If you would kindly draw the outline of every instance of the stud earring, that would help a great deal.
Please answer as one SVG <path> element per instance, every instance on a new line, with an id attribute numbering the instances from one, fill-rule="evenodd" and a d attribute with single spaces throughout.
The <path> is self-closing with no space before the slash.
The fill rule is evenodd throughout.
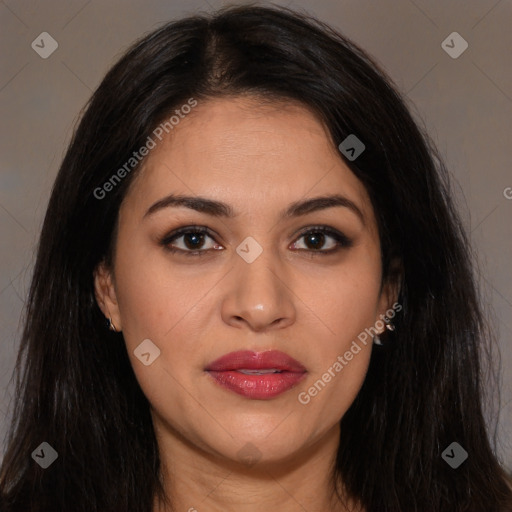
<path id="1" fill-rule="evenodd" d="M 386 317 L 384 317 L 384 321 L 386 329 L 390 331 L 395 331 L 395 326 L 392 322 L 390 318 Z M 373 342 L 374 344 L 379 346 L 383 346 L 384 344 L 380 336 L 381 335 L 376 334 L 373 338 Z"/>
<path id="2" fill-rule="evenodd" d="M 390 331 L 395 331 L 395 326 L 392 322 L 388 317 L 384 317 L 384 320 L 386 328 L 387 329 Z"/>
<path id="3" fill-rule="evenodd" d="M 111 317 L 110 319 L 109 317 L 107 321 L 108 327 L 109 329 L 114 332 L 118 332 L 117 329 L 112 321 Z"/>

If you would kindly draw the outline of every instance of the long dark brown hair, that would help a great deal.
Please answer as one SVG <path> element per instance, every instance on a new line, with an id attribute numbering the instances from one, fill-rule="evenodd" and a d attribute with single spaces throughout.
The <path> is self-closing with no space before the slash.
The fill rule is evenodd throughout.
<path id="1" fill-rule="evenodd" d="M 249 6 L 223 9 L 211 15 L 199 15 L 169 23 L 138 41 L 110 70 L 90 100 L 63 161 L 51 195 L 39 244 L 16 369 L 16 395 L 11 428 L 0 474 L 1 512 L 151 512 L 154 497 L 164 493 L 159 478 L 159 456 L 147 401 L 134 376 L 121 334 L 109 332 L 94 296 L 93 271 L 113 247 L 120 204 L 140 164 L 100 200 L 95 193 L 139 149 L 162 120 L 192 97 L 199 102 L 215 97 L 253 94 L 265 99 L 297 101 L 314 111 L 327 127 L 336 146 L 352 133 L 365 143 L 365 151 L 353 162 L 339 155 L 367 188 L 377 217 L 382 250 L 383 280 L 399 279 L 401 312 L 395 318 L 396 329 L 384 350 L 373 350 L 367 377 L 354 403 L 341 420 L 341 436 L 332 483 L 343 482 L 346 490 L 370 512 L 504 511 L 511 500 L 510 486 L 491 445 L 483 410 L 490 343 L 473 275 L 471 249 L 452 202 L 447 171 L 432 142 L 415 121 L 393 82 L 363 50 L 322 22 L 287 9 Z M 30 454 L 44 441 L 58 452 L 58 460 L 45 470 L 35 463 Z M 443 450 L 455 440 L 470 454 L 467 460 L 455 470 L 442 457 Z"/>

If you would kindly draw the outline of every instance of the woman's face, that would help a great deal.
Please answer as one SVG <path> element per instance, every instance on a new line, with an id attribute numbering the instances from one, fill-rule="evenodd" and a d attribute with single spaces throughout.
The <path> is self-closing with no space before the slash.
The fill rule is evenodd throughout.
<path id="1" fill-rule="evenodd" d="M 338 429 L 339 422 L 356 397 L 365 377 L 372 348 L 371 337 L 361 335 L 375 324 L 393 303 L 385 287 L 381 295 L 380 247 L 375 217 L 365 188 L 344 163 L 321 123 L 304 107 L 278 103 L 263 105 L 254 98 L 238 97 L 201 102 L 163 138 L 155 144 L 121 205 L 113 273 L 102 267 L 96 276 L 99 304 L 122 332 L 138 382 L 149 401 L 158 433 L 232 462 L 246 457 L 271 462 L 297 455 Z M 215 373 L 211 364 L 226 354 L 242 351 L 265 352 L 280 351 L 302 365 L 293 368 L 286 359 L 271 357 L 252 365 L 257 358 L 235 356 Z M 188 203 L 172 204 L 170 196 L 190 196 Z M 177 230 L 193 226 L 192 233 L 173 236 Z M 337 200 L 311 201 L 326 196 L 339 196 Z"/>

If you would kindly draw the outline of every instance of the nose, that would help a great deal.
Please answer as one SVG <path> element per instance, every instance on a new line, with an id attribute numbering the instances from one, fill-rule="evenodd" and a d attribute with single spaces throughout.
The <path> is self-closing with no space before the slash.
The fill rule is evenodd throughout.
<path id="1" fill-rule="evenodd" d="M 296 309 L 294 303 L 294 295 L 291 288 L 291 283 L 287 279 L 286 270 L 278 262 L 274 260 L 270 250 L 264 250 L 260 256 L 252 263 L 248 263 L 238 256 L 235 257 L 235 267 L 229 275 L 229 283 L 226 287 L 222 305 L 222 315 L 223 321 L 232 326 L 239 328 L 245 327 L 257 332 L 284 328 L 294 323 L 296 318 Z"/>

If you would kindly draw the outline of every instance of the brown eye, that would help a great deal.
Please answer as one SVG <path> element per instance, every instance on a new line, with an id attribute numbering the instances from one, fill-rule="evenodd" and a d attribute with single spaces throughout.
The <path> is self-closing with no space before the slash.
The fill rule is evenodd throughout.
<path id="1" fill-rule="evenodd" d="M 331 228 L 323 227 L 319 227 L 317 228 L 311 228 L 301 234 L 298 239 L 304 238 L 303 247 L 297 246 L 297 242 L 294 243 L 294 249 L 307 250 L 312 252 L 325 253 L 332 253 L 343 247 L 349 247 L 352 245 L 352 241 L 343 234 Z"/>
<path id="2" fill-rule="evenodd" d="M 218 249 L 222 247 L 214 243 L 206 244 L 206 240 L 209 238 L 214 242 L 207 229 L 200 227 L 188 227 L 168 235 L 161 241 L 161 245 L 165 246 L 170 252 L 176 252 L 189 253 L 186 255 L 202 255 L 207 253 L 213 249 Z"/>

